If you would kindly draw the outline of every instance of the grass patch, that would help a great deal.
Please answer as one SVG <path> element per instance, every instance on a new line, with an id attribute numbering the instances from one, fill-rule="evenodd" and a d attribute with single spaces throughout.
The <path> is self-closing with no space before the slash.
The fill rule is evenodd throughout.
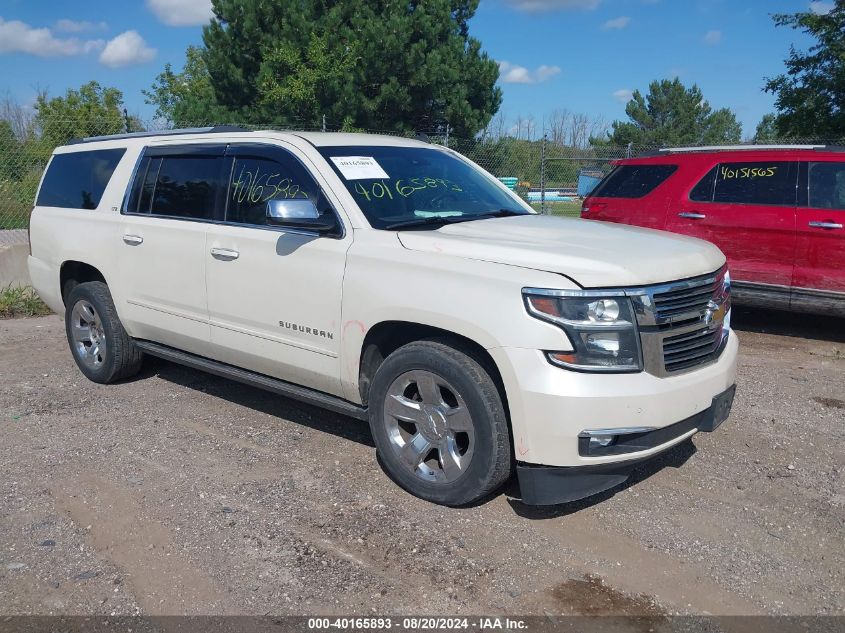
<path id="1" fill-rule="evenodd" d="M 32 209 L 34 197 L 34 188 L 29 184 L 23 185 L 16 181 L 5 181 L 0 178 L 0 230 L 27 228 L 30 210 Z"/>
<path id="2" fill-rule="evenodd" d="M 0 212 L 0 230 L 28 229 L 28 212 L 25 214 L 18 214 L 2 215 Z"/>
<path id="3" fill-rule="evenodd" d="M 546 206 L 552 215 L 570 217 L 580 217 L 580 213 L 582 203 L 579 199 L 567 202 L 546 202 Z M 541 206 L 539 202 L 533 202 L 529 205 L 537 211 L 541 211 Z"/>
<path id="4" fill-rule="evenodd" d="M 39 316 L 51 314 L 51 310 L 43 302 L 37 295 L 32 287 L 10 286 L 0 289 L 0 318 L 9 318 Z"/>
<path id="5" fill-rule="evenodd" d="M 0 230 L 23 229 L 28 228 L 29 216 L 29 207 L 13 206 L 7 204 L 0 198 Z"/>

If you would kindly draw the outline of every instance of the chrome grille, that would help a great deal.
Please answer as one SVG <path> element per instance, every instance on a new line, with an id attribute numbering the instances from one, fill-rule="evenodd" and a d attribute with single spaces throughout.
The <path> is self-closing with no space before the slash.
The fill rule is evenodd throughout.
<path id="1" fill-rule="evenodd" d="M 720 356 L 727 341 L 727 330 L 722 326 L 730 308 L 730 285 L 726 280 L 726 267 L 714 273 L 691 279 L 626 291 L 634 303 L 640 332 L 645 370 L 657 376 L 667 376 L 677 373 L 691 370 L 714 361 Z"/>
<path id="2" fill-rule="evenodd" d="M 715 359 L 715 355 L 722 341 L 722 330 L 721 326 L 714 330 L 708 326 L 704 326 L 690 332 L 669 336 L 663 339 L 663 358 L 665 370 L 670 373 L 697 366 Z"/>
<path id="3" fill-rule="evenodd" d="M 683 314 L 693 313 L 697 316 L 703 313 L 707 308 L 709 303 L 713 298 L 716 285 L 715 280 L 714 282 L 679 290 L 657 293 L 653 295 L 656 318 L 660 319 L 675 318 Z"/>

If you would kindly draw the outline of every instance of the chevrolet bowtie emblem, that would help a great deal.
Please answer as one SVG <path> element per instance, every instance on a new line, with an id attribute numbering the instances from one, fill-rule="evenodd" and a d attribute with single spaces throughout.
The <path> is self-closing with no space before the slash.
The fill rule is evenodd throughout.
<path id="1" fill-rule="evenodd" d="M 716 316 L 721 314 L 722 310 L 722 306 L 714 301 L 710 300 L 707 305 L 706 311 L 703 316 L 703 320 L 705 324 L 709 326 L 712 325 Z"/>

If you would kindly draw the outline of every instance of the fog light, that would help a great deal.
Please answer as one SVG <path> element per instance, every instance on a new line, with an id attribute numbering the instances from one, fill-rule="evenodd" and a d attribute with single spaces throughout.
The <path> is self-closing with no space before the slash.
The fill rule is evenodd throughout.
<path id="1" fill-rule="evenodd" d="M 615 440 L 616 436 L 608 434 L 609 435 L 591 435 L 589 441 L 589 445 L 590 449 L 610 446 Z"/>

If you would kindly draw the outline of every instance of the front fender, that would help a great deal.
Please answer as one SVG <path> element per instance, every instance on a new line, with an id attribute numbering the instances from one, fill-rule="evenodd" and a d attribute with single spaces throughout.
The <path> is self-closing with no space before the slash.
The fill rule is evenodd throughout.
<path id="1" fill-rule="evenodd" d="M 341 382 L 345 398 L 360 403 L 358 384 L 362 347 L 368 331 L 378 324 L 387 321 L 401 321 L 433 327 L 460 335 L 487 349 L 505 346 L 538 349 L 570 349 L 570 343 L 561 329 L 527 315 L 522 298 L 522 288 L 529 286 L 573 288 L 572 282 L 560 275 L 438 253 L 426 253 L 405 249 L 392 232 L 370 230 L 357 232 L 347 257 L 347 266 L 344 280 L 341 334 Z"/>

